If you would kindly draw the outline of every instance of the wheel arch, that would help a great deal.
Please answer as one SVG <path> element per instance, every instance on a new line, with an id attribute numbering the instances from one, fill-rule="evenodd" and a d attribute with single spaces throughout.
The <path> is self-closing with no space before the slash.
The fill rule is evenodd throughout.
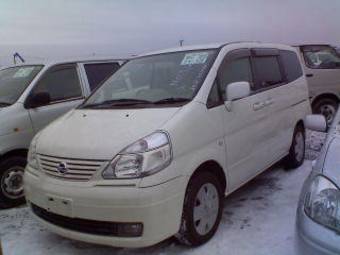
<path id="1" fill-rule="evenodd" d="M 222 167 L 217 161 L 213 160 L 209 160 L 200 164 L 194 171 L 190 177 L 189 182 L 194 177 L 203 172 L 206 172 L 213 173 L 217 178 L 221 184 L 223 189 L 224 193 L 226 192 L 227 184 L 227 180 L 226 175 Z"/>
<path id="2" fill-rule="evenodd" d="M 338 104 L 340 100 L 339 98 L 336 94 L 332 93 L 328 93 L 330 92 L 326 93 L 320 94 L 313 98 L 312 101 L 311 106 L 312 104 L 312 109 L 316 104 L 317 102 L 323 99 L 329 98 L 334 100 L 338 102 Z"/>
<path id="3" fill-rule="evenodd" d="M 28 150 L 29 149 L 25 149 L 23 148 L 21 149 L 15 149 L 7 152 L 2 155 L 0 155 L 0 161 L 2 161 L 11 157 L 18 156 L 27 158 Z"/>

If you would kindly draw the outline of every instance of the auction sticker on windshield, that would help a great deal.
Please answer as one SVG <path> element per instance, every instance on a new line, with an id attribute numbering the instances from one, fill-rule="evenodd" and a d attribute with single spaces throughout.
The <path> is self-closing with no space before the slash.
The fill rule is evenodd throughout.
<path id="1" fill-rule="evenodd" d="M 198 52 L 194 53 L 189 53 L 185 54 L 185 55 L 181 63 L 181 65 L 188 65 L 203 64 L 205 63 L 209 55 L 209 53 L 207 52 Z"/>
<path id="2" fill-rule="evenodd" d="M 34 69 L 34 67 L 22 67 L 24 68 L 20 68 L 13 76 L 13 78 L 23 78 L 27 77 L 31 74 Z"/>

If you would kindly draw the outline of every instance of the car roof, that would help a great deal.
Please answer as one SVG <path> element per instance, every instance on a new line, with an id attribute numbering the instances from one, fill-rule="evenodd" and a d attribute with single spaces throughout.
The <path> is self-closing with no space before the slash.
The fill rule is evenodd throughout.
<path id="1" fill-rule="evenodd" d="M 196 45 L 191 45 L 172 48 L 165 49 L 157 51 L 155 51 L 143 54 L 136 56 L 136 58 L 144 56 L 154 55 L 168 53 L 186 51 L 196 50 L 200 50 L 217 49 L 225 46 L 230 45 L 236 44 L 241 46 L 242 47 L 266 47 L 270 48 L 291 49 L 291 46 L 286 45 L 282 44 L 270 43 L 265 43 L 253 41 L 238 41 L 236 42 L 230 42 L 206 44 Z"/>
<path id="2" fill-rule="evenodd" d="M 115 58 L 105 57 L 97 57 L 93 58 L 74 58 L 54 59 L 50 59 L 35 61 L 27 61 L 27 62 L 14 65 L 15 64 L 11 65 L 3 66 L 0 69 L 3 69 L 13 67 L 21 66 L 38 65 L 50 66 L 62 64 L 81 63 L 98 63 L 117 62 L 122 63 L 128 60 L 127 58 L 119 58 L 113 57 Z"/>

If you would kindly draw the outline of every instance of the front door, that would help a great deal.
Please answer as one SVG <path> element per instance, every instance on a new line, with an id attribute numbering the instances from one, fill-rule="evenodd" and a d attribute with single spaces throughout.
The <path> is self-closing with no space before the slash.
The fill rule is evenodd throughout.
<path id="1" fill-rule="evenodd" d="M 251 62 L 251 53 L 249 49 L 243 50 L 236 50 L 228 54 L 218 73 L 218 80 L 224 100 L 226 100 L 226 88 L 230 83 L 240 81 L 248 81 L 251 85 L 252 90 L 251 95 L 245 98 L 233 101 L 230 110 L 224 109 L 224 124 L 227 164 L 229 183 L 229 190 L 231 191 L 237 188 L 258 173 L 258 171 L 263 170 L 268 166 L 272 156 L 268 154 L 267 137 L 270 125 L 270 120 L 268 117 L 268 108 L 263 104 L 268 98 L 268 91 L 258 92 L 254 84 L 252 67 Z"/>

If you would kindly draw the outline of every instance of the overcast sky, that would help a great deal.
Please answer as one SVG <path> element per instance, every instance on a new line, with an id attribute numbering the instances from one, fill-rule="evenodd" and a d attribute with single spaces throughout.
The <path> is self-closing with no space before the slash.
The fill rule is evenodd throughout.
<path id="1" fill-rule="evenodd" d="M 125 56 L 170 47 L 177 46 L 180 39 L 184 39 L 184 44 L 189 44 L 251 40 L 270 42 L 279 42 L 291 44 L 304 43 L 328 43 L 340 45 L 340 0 L 208 0 L 202 1 L 196 0 L 94 0 L 0 0 L 0 59 L 8 59 L 13 52 L 17 51 L 27 58 L 51 58 L 69 56 L 91 56 L 94 52 L 96 55 Z"/>

